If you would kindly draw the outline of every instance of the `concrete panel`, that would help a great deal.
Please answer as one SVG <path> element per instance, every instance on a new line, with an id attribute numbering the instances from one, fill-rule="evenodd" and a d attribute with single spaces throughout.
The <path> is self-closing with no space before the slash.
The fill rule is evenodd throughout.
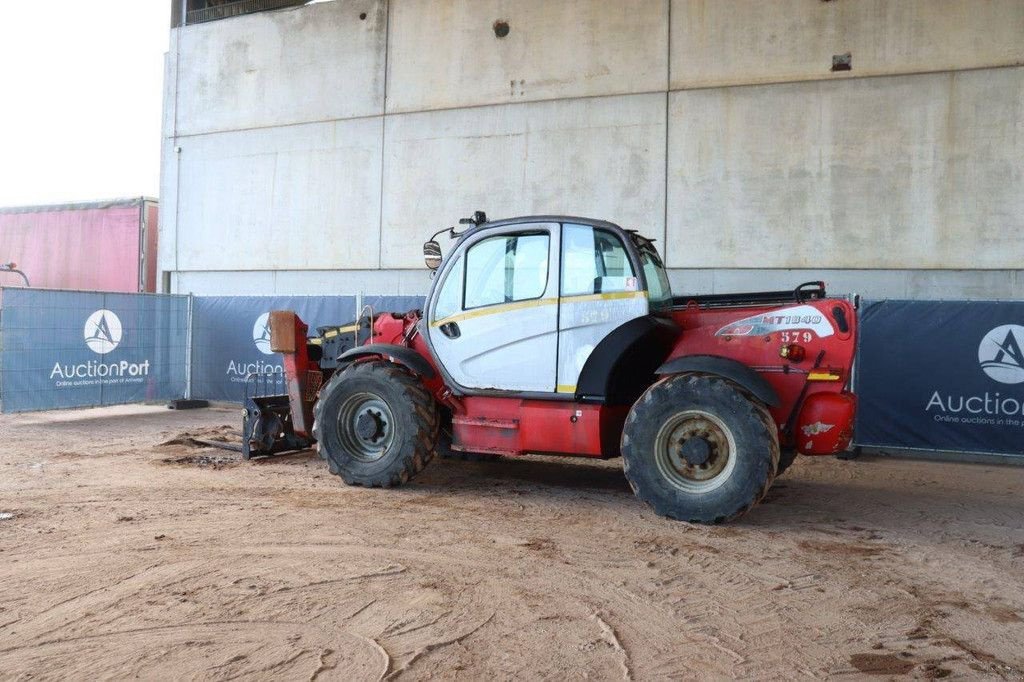
<path id="1" fill-rule="evenodd" d="M 344 270 L 322 271 L 261 271 L 245 272 L 201 271 L 177 273 L 175 278 L 176 292 L 203 295 L 354 295 L 362 293 L 368 296 L 382 295 L 405 296 L 426 296 L 431 280 L 429 271 L 424 268 L 420 270 Z"/>
<path id="2" fill-rule="evenodd" d="M 177 131 L 182 135 L 383 114 L 386 31 L 386 0 L 348 0 L 260 13 L 186 27 L 179 30 Z"/>
<path id="3" fill-rule="evenodd" d="M 179 270 L 234 270 L 370 268 L 379 266 L 380 166 L 382 118 L 372 118 L 179 138 L 179 196 L 184 198 L 178 208 L 177 245 Z"/>
<path id="4" fill-rule="evenodd" d="M 1024 64 L 1024 2 L 1017 0 L 844 0 L 832 3 L 819 0 L 774 0 L 765 3 L 748 0 L 672 0 L 671 79 L 673 89 L 857 76 L 890 75 Z M 849 52 L 852 56 L 852 71 L 831 73 L 832 56 Z"/>
<path id="5" fill-rule="evenodd" d="M 160 194 L 161 200 L 159 218 L 157 260 L 158 282 L 162 282 L 162 271 L 177 271 L 177 243 L 178 179 L 178 159 L 175 150 L 175 141 L 170 138 L 163 138 L 161 146 Z"/>
<path id="6" fill-rule="evenodd" d="M 668 74 L 668 0 L 557 0 L 442 0 L 403 0 L 392 4 L 388 62 L 388 112 L 408 112 L 512 102 L 661 91 L 666 89 Z M 510 31 L 505 38 L 497 38 L 493 27 L 498 19 L 507 22 Z"/>
<path id="7" fill-rule="evenodd" d="M 788 290 L 803 282 L 820 280 L 825 282 L 830 295 L 860 294 L 864 299 L 901 298 L 936 300 L 948 299 L 952 300 L 975 299 L 980 300 L 1024 298 L 1024 286 L 1019 277 L 1018 270 L 839 270 L 822 268 L 802 270 L 792 269 L 706 269 L 668 270 L 675 295 L 722 293 L 765 290 Z"/>
<path id="8" fill-rule="evenodd" d="M 229 296 L 240 295 L 269 295 L 275 293 L 273 289 L 274 273 L 267 271 L 258 272 L 178 272 L 172 279 L 172 293 L 185 294 Z"/>
<path id="9" fill-rule="evenodd" d="M 1019 269 L 1024 242 L 1024 67 L 885 78 L 685 91 L 670 94 L 668 262 L 670 267 Z"/>
<path id="10" fill-rule="evenodd" d="M 493 219 L 527 214 L 562 213 L 608 219 L 661 240 L 663 236 L 664 188 L 665 94 L 656 94 L 510 105 L 391 116 L 386 121 L 382 262 L 384 268 L 418 268 L 423 265 L 421 245 L 431 234 L 480 208 Z"/>
<path id="11" fill-rule="evenodd" d="M 170 33 L 168 51 L 164 56 L 164 78 L 162 95 L 163 99 L 161 129 L 163 137 L 171 137 L 175 135 L 175 124 L 177 117 L 178 42 L 179 30 L 174 28 Z"/>
<path id="12" fill-rule="evenodd" d="M 303 271 L 305 272 L 283 271 L 275 273 L 274 293 L 282 295 L 316 295 L 328 293 L 335 295 L 354 295 L 361 292 L 366 295 L 425 296 L 431 284 L 431 272 L 424 266 L 417 270 Z"/>
<path id="13" fill-rule="evenodd" d="M 966 299 L 981 300 L 1004 299 L 1021 300 L 1024 296 L 1024 290 L 1020 285 L 1020 271 L 948 271 L 928 270 L 909 273 L 907 280 L 907 297 L 913 299 Z"/>

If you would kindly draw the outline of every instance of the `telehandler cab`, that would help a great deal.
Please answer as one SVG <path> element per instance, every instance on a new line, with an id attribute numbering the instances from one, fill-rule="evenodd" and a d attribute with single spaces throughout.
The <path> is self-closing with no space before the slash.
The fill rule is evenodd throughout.
<path id="1" fill-rule="evenodd" d="M 283 354 L 286 394 L 247 397 L 243 446 L 247 458 L 316 445 L 332 472 L 351 485 L 391 487 L 411 479 L 440 451 L 509 457 L 535 453 L 623 459 L 624 472 L 636 495 L 661 515 L 694 522 L 717 523 L 737 518 L 756 504 L 797 455 L 831 455 L 849 447 L 856 401 L 849 388 L 856 338 L 855 306 L 845 298 L 827 298 L 822 282 L 806 283 L 791 291 L 673 297 L 663 262 L 649 239 L 605 221 L 562 216 L 533 216 L 490 222 L 478 211 L 462 233 L 446 229 L 457 242 L 446 258 L 434 238 L 424 245 L 427 265 L 436 271 L 423 310 L 363 316 L 347 327 L 320 327 L 311 339 L 306 326 L 292 311 L 274 311 L 270 317 L 272 350 Z"/>

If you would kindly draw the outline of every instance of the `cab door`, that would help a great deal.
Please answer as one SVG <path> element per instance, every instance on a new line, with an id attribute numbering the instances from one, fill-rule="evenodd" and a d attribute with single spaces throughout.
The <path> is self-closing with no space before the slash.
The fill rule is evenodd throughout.
<path id="1" fill-rule="evenodd" d="M 428 338 L 436 358 L 455 382 L 463 388 L 531 392 L 554 392 L 556 383 L 560 236 L 558 223 L 536 223 L 493 228 L 471 236 L 452 264 L 442 269 L 436 291 L 428 305 Z"/>
<path id="2" fill-rule="evenodd" d="M 649 300 L 620 234 L 606 228 L 565 223 L 561 235 L 561 270 L 557 387 L 557 392 L 574 394 L 582 368 L 599 342 L 623 323 L 649 314 Z"/>

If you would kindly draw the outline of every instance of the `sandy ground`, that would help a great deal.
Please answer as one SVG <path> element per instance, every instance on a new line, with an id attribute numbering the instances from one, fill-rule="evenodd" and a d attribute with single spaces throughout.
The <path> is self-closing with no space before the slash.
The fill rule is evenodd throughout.
<path id="1" fill-rule="evenodd" d="M 184 432 L 214 435 L 237 424 L 238 410 L 175 412 L 153 406 L 0 417 L 0 511 L 14 514 L 0 523 L 0 678 L 260 678 L 370 680 L 383 678 L 616 679 L 890 676 L 1022 679 L 1024 665 L 1024 468 L 887 459 L 799 461 L 755 511 L 733 526 L 703 527 L 659 519 L 632 497 L 617 461 L 594 463 L 543 458 L 484 463 L 435 461 L 408 487 L 387 491 L 347 488 L 309 453 L 246 464 L 229 452 L 160 443 Z"/>

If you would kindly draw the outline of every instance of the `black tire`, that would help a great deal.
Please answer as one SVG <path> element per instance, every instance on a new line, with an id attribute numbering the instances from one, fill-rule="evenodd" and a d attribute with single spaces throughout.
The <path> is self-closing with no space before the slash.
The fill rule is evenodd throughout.
<path id="1" fill-rule="evenodd" d="M 650 387 L 633 406 L 626 420 L 621 443 L 625 474 L 636 495 L 661 516 L 698 523 L 722 523 L 742 516 L 765 495 L 774 479 L 780 456 L 777 428 L 764 406 L 724 379 L 702 375 L 678 375 L 663 379 Z"/>
<path id="2" fill-rule="evenodd" d="M 314 408 L 313 436 L 317 439 L 320 456 L 327 460 L 331 473 L 338 475 L 348 484 L 372 487 L 392 487 L 404 483 L 424 468 L 433 457 L 438 435 L 439 420 L 436 402 L 419 379 L 396 365 L 381 361 L 367 361 L 354 364 L 335 374 L 322 390 Z"/>
<path id="3" fill-rule="evenodd" d="M 786 448 L 780 450 L 777 468 L 775 475 L 776 479 L 793 464 L 798 454 L 795 448 Z M 755 404 L 759 409 L 768 428 L 772 429 L 776 429 L 776 434 L 778 428 L 770 412 L 767 407 L 758 401 L 754 400 Z"/>

